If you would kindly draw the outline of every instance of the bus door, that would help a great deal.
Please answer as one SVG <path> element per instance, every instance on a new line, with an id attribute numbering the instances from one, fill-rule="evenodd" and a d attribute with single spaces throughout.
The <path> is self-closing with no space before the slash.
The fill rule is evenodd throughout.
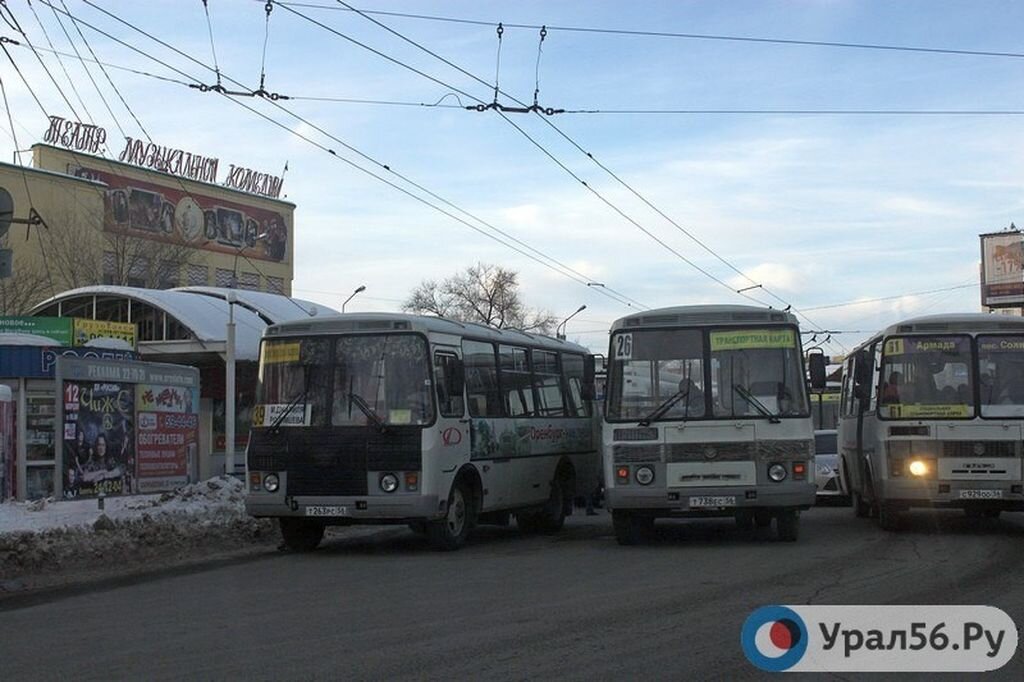
<path id="1" fill-rule="evenodd" d="M 449 484 L 460 466 L 470 460 L 470 434 L 469 421 L 466 417 L 466 403 L 464 393 L 464 373 L 459 349 L 452 347 L 436 347 L 433 355 L 435 392 L 438 409 L 438 416 L 434 431 L 435 437 L 432 445 L 428 443 L 426 449 L 435 452 L 435 458 L 431 468 L 431 475 L 439 477 L 444 483 Z M 447 493 L 443 486 L 437 489 L 439 496 Z"/>

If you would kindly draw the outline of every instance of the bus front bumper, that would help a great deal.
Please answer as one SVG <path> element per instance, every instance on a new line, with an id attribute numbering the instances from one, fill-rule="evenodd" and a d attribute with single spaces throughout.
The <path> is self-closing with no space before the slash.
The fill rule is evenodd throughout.
<path id="1" fill-rule="evenodd" d="M 947 508 L 976 508 L 980 507 L 998 509 L 1024 511 L 1024 481 L 989 481 L 897 480 L 889 479 L 880 482 L 880 499 L 889 506 L 908 508 L 916 507 Z"/>
<path id="2" fill-rule="evenodd" d="M 609 488 L 605 492 L 608 507 L 613 510 L 641 512 L 667 516 L 727 516 L 743 510 L 791 508 L 808 509 L 815 504 L 816 490 L 813 481 L 805 484 L 780 486 L 709 487 L 678 489 L 629 487 Z"/>
<path id="3" fill-rule="evenodd" d="M 348 524 L 386 524 L 439 519 L 444 517 L 446 500 L 439 500 L 438 495 L 422 495 L 408 494 L 357 496 L 287 496 L 282 493 L 276 494 L 249 492 L 246 501 L 246 512 L 255 517 L 301 517 L 320 520 L 329 524 L 343 525 Z"/>

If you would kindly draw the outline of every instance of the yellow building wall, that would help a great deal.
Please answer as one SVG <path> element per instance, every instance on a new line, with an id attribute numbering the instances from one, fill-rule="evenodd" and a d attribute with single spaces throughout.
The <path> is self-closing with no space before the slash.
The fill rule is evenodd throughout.
<path id="1" fill-rule="evenodd" d="M 194 267 L 182 268 L 177 285 L 229 286 L 232 272 L 237 272 L 237 286 L 290 295 L 294 270 L 294 204 L 86 154 L 38 143 L 32 147 L 33 169 L 0 162 L 0 185 L 13 195 L 16 217 L 28 217 L 28 207 L 33 206 L 48 223 L 75 225 L 74 239 L 89 247 L 104 243 L 104 231 L 157 242 L 184 244 L 195 251 L 189 259 Z M 33 228 L 30 239 L 25 241 L 25 227 L 13 225 L 2 246 L 14 250 L 14 275 L 41 267 L 45 271 L 47 249 L 46 230 Z M 53 285 L 46 283 L 36 302 L 69 288 L 68 283 L 51 267 Z M 219 179 L 227 175 L 227 164 L 218 171 Z M 205 267 L 205 280 L 197 281 Z M 258 235 L 267 235 L 261 240 L 252 239 Z"/>

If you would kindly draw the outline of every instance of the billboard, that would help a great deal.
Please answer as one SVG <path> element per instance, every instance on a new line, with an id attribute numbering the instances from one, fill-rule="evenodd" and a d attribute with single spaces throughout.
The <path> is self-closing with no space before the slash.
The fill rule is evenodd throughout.
<path id="1" fill-rule="evenodd" d="M 160 241 L 186 244 L 194 248 L 280 263 L 288 260 L 288 228 L 284 216 L 278 212 L 232 201 L 186 192 L 180 182 L 159 185 L 92 168 L 70 166 L 67 171 L 72 175 L 102 182 L 108 186 L 104 198 L 104 230 Z"/>
<path id="2" fill-rule="evenodd" d="M 1003 232 L 980 235 L 981 243 L 981 287 L 982 305 L 990 307 L 1011 307 L 1024 305 L 1024 235 L 1017 229 Z"/>

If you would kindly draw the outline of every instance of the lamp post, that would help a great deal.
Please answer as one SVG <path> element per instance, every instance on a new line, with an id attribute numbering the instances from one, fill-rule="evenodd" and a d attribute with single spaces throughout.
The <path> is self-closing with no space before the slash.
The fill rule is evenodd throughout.
<path id="1" fill-rule="evenodd" d="M 229 309 L 226 338 L 226 366 L 225 389 L 225 474 L 229 476 L 234 475 L 235 433 L 235 415 L 236 409 L 235 398 L 235 324 L 233 314 L 234 305 L 236 301 L 235 291 L 230 289 L 227 293 L 226 299 Z"/>
<path id="2" fill-rule="evenodd" d="M 564 332 L 567 322 L 588 307 L 585 305 L 581 305 L 577 310 L 560 323 L 556 329 L 556 337 L 560 340 L 565 340 L 566 336 Z"/>
<path id="3" fill-rule="evenodd" d="M 356 295 L 360 293 L 366 289 L 365 285 L 361 285 L 355 289 L 351 295 L 343 302 L 342 309 L 342 313 L 345 313 L 345 308 L 348 302 L 352 300 Z"/>

